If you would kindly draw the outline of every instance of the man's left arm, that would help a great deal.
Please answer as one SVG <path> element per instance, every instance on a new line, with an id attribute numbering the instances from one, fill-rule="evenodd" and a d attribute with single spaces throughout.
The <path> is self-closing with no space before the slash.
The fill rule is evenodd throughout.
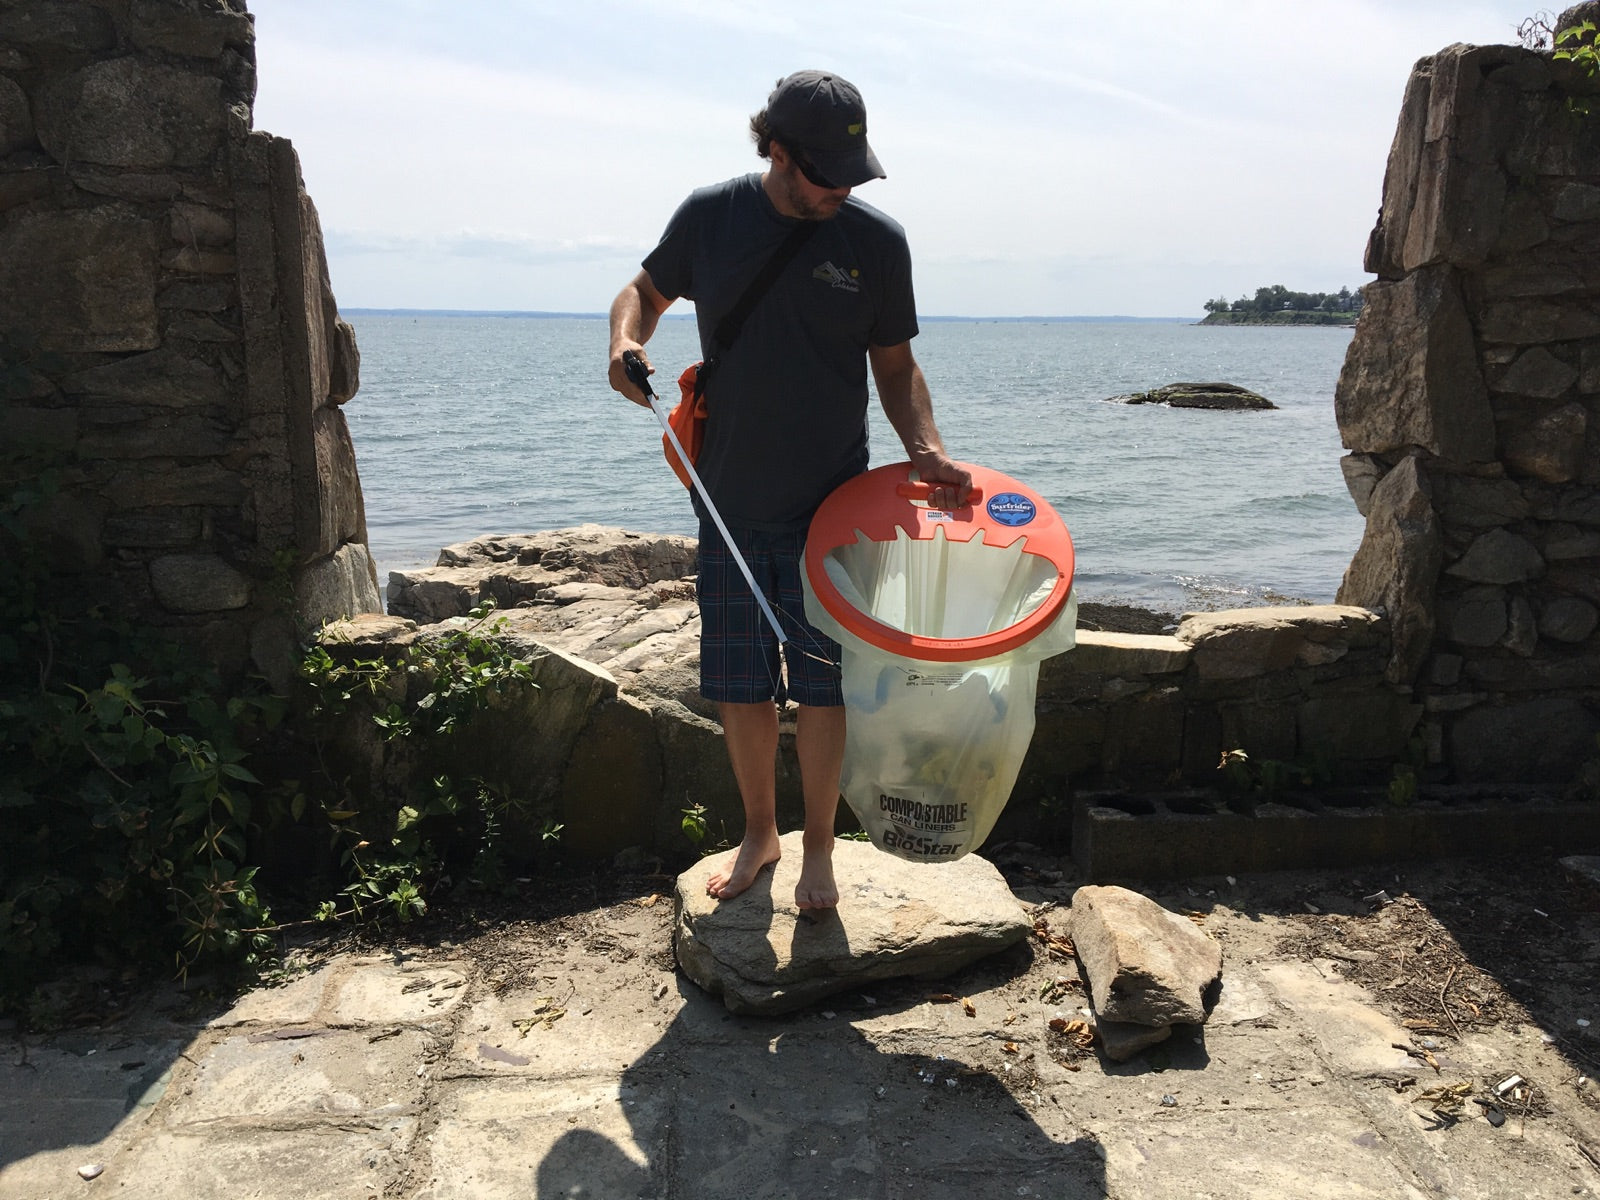
<path id="1" fill-rule="evenodd" d="M 946 454 L 933 416 L 931 394 L 908 341 L 890 346 L 868 345 L 868 356 L 881 402 L 889 420 L 902 442 L 910 461 L 923 481 L 936 485 L 929 502 L 934 508 L 953 509 L 964 505 L 971 485 L 970 472 L 957 464 Z"/>

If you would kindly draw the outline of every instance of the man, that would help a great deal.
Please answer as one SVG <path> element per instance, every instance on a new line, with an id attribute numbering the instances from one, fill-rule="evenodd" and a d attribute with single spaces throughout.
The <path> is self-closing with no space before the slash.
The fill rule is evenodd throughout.
<path id="1" fill-rule="evenodd" d="M 637 405 L 649 402 L 627 376 L 622 355 L 631 350 L 649 365 L 643 348 L 667 307 L 680 296 L 694 300 L 703 354 L 717 363 L 705 390 L 709 416 L 696 471 L 786 631 L 784 676 L 776 640 L 698 496 L 693 499 L 700 521 L 701 691 L 718 706 L 747 821 L 741 845 L 711 874 L 707 891 L 721 900 L 739 895 L 780 853 L 774 806 L 779 704 L 793 698 L 805 812 L 802 868 L 795 898 L 799 909 L 831 909 L 839 901 L 831 860 L 845 733 L 837 644 L 805 622 L 800 576 L 805 531 L 815 510 L 833 489 L 868 466 L 866 410 L 868 363 L 888 417 L 922 479 L 937 485 L 931 505 L 950 509 L 964 502 L 971 476 L 946 455 L 933 418 L 929 390 L 908 344 L 918 331 L 905 233 L 896 222 L 852 196 L 852 188 L 885 174 L 867 141 L 864 105 L 857 88 L 835 75 L 808 69 L 781 79 L 750 127 L 768 170 L 697 190 L 680 206 L 638 275 L 617 295 L 610 312 L 610 385 Z M 751 309 L 731 346 L 716 347 L 713 331 L 800 222 L 816 223 L 806 240 Z"/>

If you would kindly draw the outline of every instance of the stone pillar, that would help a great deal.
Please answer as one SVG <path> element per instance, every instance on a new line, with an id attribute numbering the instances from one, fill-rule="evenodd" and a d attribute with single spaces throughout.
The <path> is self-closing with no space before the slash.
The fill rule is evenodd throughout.
<path id="1" fill-rule="evenodd" d="M 0 404 L 8 494 L 21 481 L 43 478 L 52 486 L 24 534 L 48 558 L 57 587 L 89 595 L 147 624 L 167 628 L 233 674 L 253 667 L 286 684 L 299 631 L 324 620 L 380 608 L 354 457 L 340 405 L 357 390 L 358 358 L 353 336 L 334 306 L 315 210 L 305 193 L 291 145 L 250 129 L 255 80 L 252 19 L 240 0 L 9 0 L 0 6 Z"/>
<path id="2" fill-rule="evenodd" d="M 1600 324 L 1600 83 L 1548 54 L 1515 47 L 1454 45 L 1417 64 L 1407 85 L 1365 266 L 1375 275 L 1336 390 L 1336 413 L 1346 449 L 1345 475 L 1368 528 L 1338 595 L 1339 602 L 1387 610 L 1394 636 L 1388 678 L 1414 687 L 1426 713 L 1421 732 L 1435 773 L 1462 781 L 1571 781 L 1600 745 Z"/>

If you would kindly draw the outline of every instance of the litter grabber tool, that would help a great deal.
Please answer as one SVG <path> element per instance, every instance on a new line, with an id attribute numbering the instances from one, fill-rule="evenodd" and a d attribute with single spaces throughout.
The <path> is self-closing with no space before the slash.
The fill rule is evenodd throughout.
<path id="1" fill-rule="evenodd" d="M 775 635 L 780 646 L 787 640 L 781 626 L 766 597 L 755 581 L 753 575 L 710 497 L 689 456 L 671 425 L 666 412 L 650 384 L 648 370 L 634 351 L 623 352 L 623 363 L 628 377 L 644 394 L 699 496 Z"/>

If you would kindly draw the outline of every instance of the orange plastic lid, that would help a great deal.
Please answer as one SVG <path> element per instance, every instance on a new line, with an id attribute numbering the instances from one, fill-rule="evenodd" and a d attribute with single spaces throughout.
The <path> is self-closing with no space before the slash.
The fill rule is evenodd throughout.
<path id="1" fill-rule="evenodd" d="M 1001 655 L 1029 642 L 1054 621 L 1068 600 L 1074 569 L 1074 551 L 1069 532 L 1052 507 L 1031 489 L 1002 473 L 970 464 L 959 464 L 972 473 L 974 492 L 966 506 L 953 510 L 932 509 L 926 503 L 929 485 L 915 481 L 910 462 L 881 466 L 848 480 L 829 495 L 811 521 L 805 551 L 805 567 L 812 589 L 829 614 L 853 635 L 882 650 L 908 658 L 944 662 L 972 661 Z M 826 558 L 833 550 L 865 540 L 881 542 L 896 540 L 900 529 L 912 540 L 932 541 L 940 532 L 947 541 L 969 542 L 981 532 L 983 546 L 1003 550 L 1022 540 L 1021 552 L 1047 559 L 1057 570 L 1057 584 L 1039 607 L 1011 626 L 975 637 L 945 639 L 912 634 L 878 621 L 845 600 L 827 573 Z"/>

